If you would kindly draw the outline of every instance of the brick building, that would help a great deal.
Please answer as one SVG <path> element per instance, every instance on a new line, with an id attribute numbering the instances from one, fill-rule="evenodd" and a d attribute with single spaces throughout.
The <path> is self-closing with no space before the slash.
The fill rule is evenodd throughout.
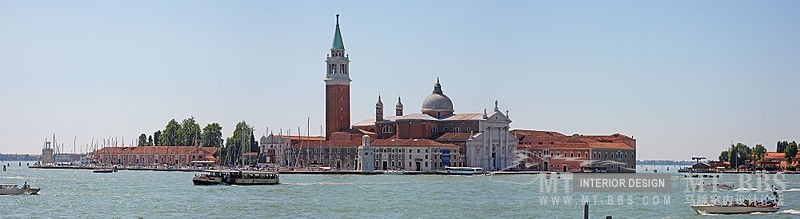
<path id="1" fill-rule="evenodd" d="M 191 165 L 191 161 L 211 161 L 218 162 L 214 155 L 218 149 L 214 147 L 186 146 L 141 146 L 139 147 L 105 147 L 92 153 L 93 159 L 100 164 L 127 165 L 147 165 L 172 164 L 184 166 Z"/>
<path id="2" fill-rule="evenodd" d="M 529 130 L 513 130 L 510 132 L 519 138 L 519 149 L 525 153 L 521 153 L 518 161 L 520 169 L 567 172 L 593 171 L 604 172 L 635 172 L 636 150 L 636 139 L 620 134 L 591 136 L 585 135 L 574 135 L 568 136 L 557 132 Z"/>

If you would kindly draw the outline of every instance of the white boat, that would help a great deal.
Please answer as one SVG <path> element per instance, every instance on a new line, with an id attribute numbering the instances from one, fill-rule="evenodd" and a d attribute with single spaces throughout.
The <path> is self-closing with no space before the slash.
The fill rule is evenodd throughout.
<path id="1" fill-rule="evenodd" d="M 16 195 L 25 194 L 36 195 L 40 190 L 40 188 L 35 188 L 25 185 L 27 186 L 19 187 L 18 185 L 10 184 L 0 184 L 0 195 Z"/>
<path id="2" fill-rule="evenodd" d="M 780 207 L 778 206 L 779 200 L 779 196 L 775 187 L 773 185 L 773 190 L 772 195 L 774 199 L 770 199 L 768 198 L 759 202 L 751 202 L 746 199 L 743 203 L 731 204 L 718 204 L 716 198 L 712 202 L 711 204 L 699 204 L 689 206 L 698 214 L 739 214 L 762 213 L 774 213 L 779 211 Z"/>
<path id="3" fill-rule="evenodd" d="M 483 169 L 479 167 L 445 167 L 445 171 L 441 171 L 439 172 L 443 174 L 454 175 L 470 175 L 481 174 L 483 171 Z"/>
<path id="4" fill-rule="evenodd" d="M 226 185 L 268 185 L 279 184 L 279 176 L 277 172 L 255 171 L 225 170 L 209 170 L 204 174 L 196 175 L 192 180 L 194 185 L 217 185 L 221 184 Z"/>
<path id="5" fill-rule="evenodd" d="M 403 175 L 404 173 L 403 171 L 393 170 L 386 170 L 388 171 L 383 171 L 383 174 L 388 175 Z"/>
<path id="6" fill-rule="evenodd" d="M 695 190 L 720 190 L 731 190 L 735 189 L 735 186 L 731 184 L 723 184 L 725 183 L 719 184 L 706 184 L 705 183 L 701 184 L 695 185 Z"/>
<path id="7" fill-rule="evenodd" d="M 705 205 L 692 205 L 691 208 L 698 214 L 739 214 L 762 213 L 772 213 L 780 211 L 780 207 L 775 205 L 766 206 L 753 206 L 731 205 L 730 206 L 724 205 L 715 205 L 707 204 Z"/>

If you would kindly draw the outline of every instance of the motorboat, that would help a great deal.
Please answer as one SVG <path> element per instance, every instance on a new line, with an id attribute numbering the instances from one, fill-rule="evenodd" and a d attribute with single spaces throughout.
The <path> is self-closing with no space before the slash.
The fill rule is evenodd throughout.
<path id="1" fill-rule="evenodd" d="M 194 185 L 270 185 L 279 184 L 279 176 L 277 172 L 259 171 L 226 170 L 207 170 L 206 173 L 196 175 L 192 180 Z"/>
<path id="2" fill-rule="evenodd" d="M 715 205 L 708 204 L 704 205 L 692 205 L 691 208 L 698 214 L 739 214 L 762 213 L 772 213 L 780 211 L 780 207 L 776 205 L 749 206 L 741 205 Z"/>
<path id="3" fill-rule="evenodd" d="M 388 171 L 383 171 L 383 174 L 388 175 L 403 175 L 404 173 L 404 171 L 394 170 L 386 170 Z"/>
<path id="4" fill-rule="evenodd" d="M 93 173 L 111 173 L 116 172 L 116 169 L 95 169 L 94 168 Z"/>
<path id="5" fill-rule="evenodd" d="M 438 172 L 442 174 L 453 175 L 474 175 L 483 173 L 483 169 L 479 167 L 445 167 L 445 171 L 440 171 Z"/>
<path id="6" fill-rule="evenodd" d="M 556 172 L 549 172 L 545 173 L 545 175 L 546 179 L 557 178 L 561 178 L 560 173 Z"/>
<path id="7" fill-rule="evenodd" d="M 762 213 L 774 213 L 779 211 L 781 209 L 778 205 L 779 201 L 779 196 L 776 189 L 773 187 L 772 195 L 774 199 L 767 198 L 764 200 L 755 202 L 746 200 L 742 203 L 735 203 L 719 204 L 716 199 L 709 204 L 696 204 L 689 206 L 698 214 L 739 214 Z"/>
<path id="8" fill-rule="evenodd" d="M 19 195 L 24 194 L 37 195 L 40 190 L 40 188 L 36 188 L 25 185 L 21 187 L 17 185 L 13 184 L 0 184 L 0 195 Z"/>
<path id="9" fill-rule="evenodd" d="M 702 183 L 704 184 L 699 184 L 695 185 L 695 190 L 720 190 L 734 190 L 735 188 L 735 186 L 731 184 L 720 183 L 714 184 L 708 184 Z"/>

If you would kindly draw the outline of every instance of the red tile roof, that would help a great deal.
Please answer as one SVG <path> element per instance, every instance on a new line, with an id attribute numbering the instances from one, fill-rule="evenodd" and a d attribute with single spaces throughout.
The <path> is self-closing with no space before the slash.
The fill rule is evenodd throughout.
<path id="1" fill-rule="evenodd" d="M 767 152 L 764 157 L 764 159 L 770 159 L 783 160 L 787 159 L 785 157 L 785 153 L 779 152 Z M 795 155 L 795 159 L 800 159 L 800 154 Z"/>
<path id="2" fill-rule="evenodd" d="M 371 142 L 370 145 L 377 147 L 388 146 L 423 147 L 457 147 L 457 145 L 440 143 L 432 140 L 426 139 L 376 139 Z"/>
<path id="3" fill-rule="evenodd" d="M 470 133 L 446 133 L 436 139 L 436 141 L 445 142 L 465 142 L 469 140 L 472 136 L 474 134 Z"/>
<path id="4" fill-rule="evenodd" d="M 616 149 L 633 150 L 634 148 L 626 144 L 622 143 L 614 143 L 596 142 L 587 143 L 589 148 L 602 149 Z"/>
<path id="5" fill-rule="evenodd" d="M 511 133 L 517 136 L 520 142 L 518 147 L 523 148 L 597 148 L 620 149 L 630 150 L 635 149 L 631 144 L 635 144 L 635 139 L 629 137 L 621 134 L 603 135 L 593 135 L 589 136 L 583 135 L 573 135 L 569 136 L 556 132 L 548 131 L 526 130 L 512 130 Z"/>

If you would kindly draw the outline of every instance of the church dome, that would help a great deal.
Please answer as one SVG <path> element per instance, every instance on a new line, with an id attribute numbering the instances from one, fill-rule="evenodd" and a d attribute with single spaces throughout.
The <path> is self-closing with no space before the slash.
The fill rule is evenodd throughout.
<path id="1" fill-rule="evenodd" d="M 434 87 L 432 94 L 425 98 L 422 104 L 422 113 L 435 117 L 439 118 L 451 115 L 454 111 L 453 108 L 453 104 L 450 98 L 443 94 L 440 83 L 437 78 L 437 82 Z"/>

